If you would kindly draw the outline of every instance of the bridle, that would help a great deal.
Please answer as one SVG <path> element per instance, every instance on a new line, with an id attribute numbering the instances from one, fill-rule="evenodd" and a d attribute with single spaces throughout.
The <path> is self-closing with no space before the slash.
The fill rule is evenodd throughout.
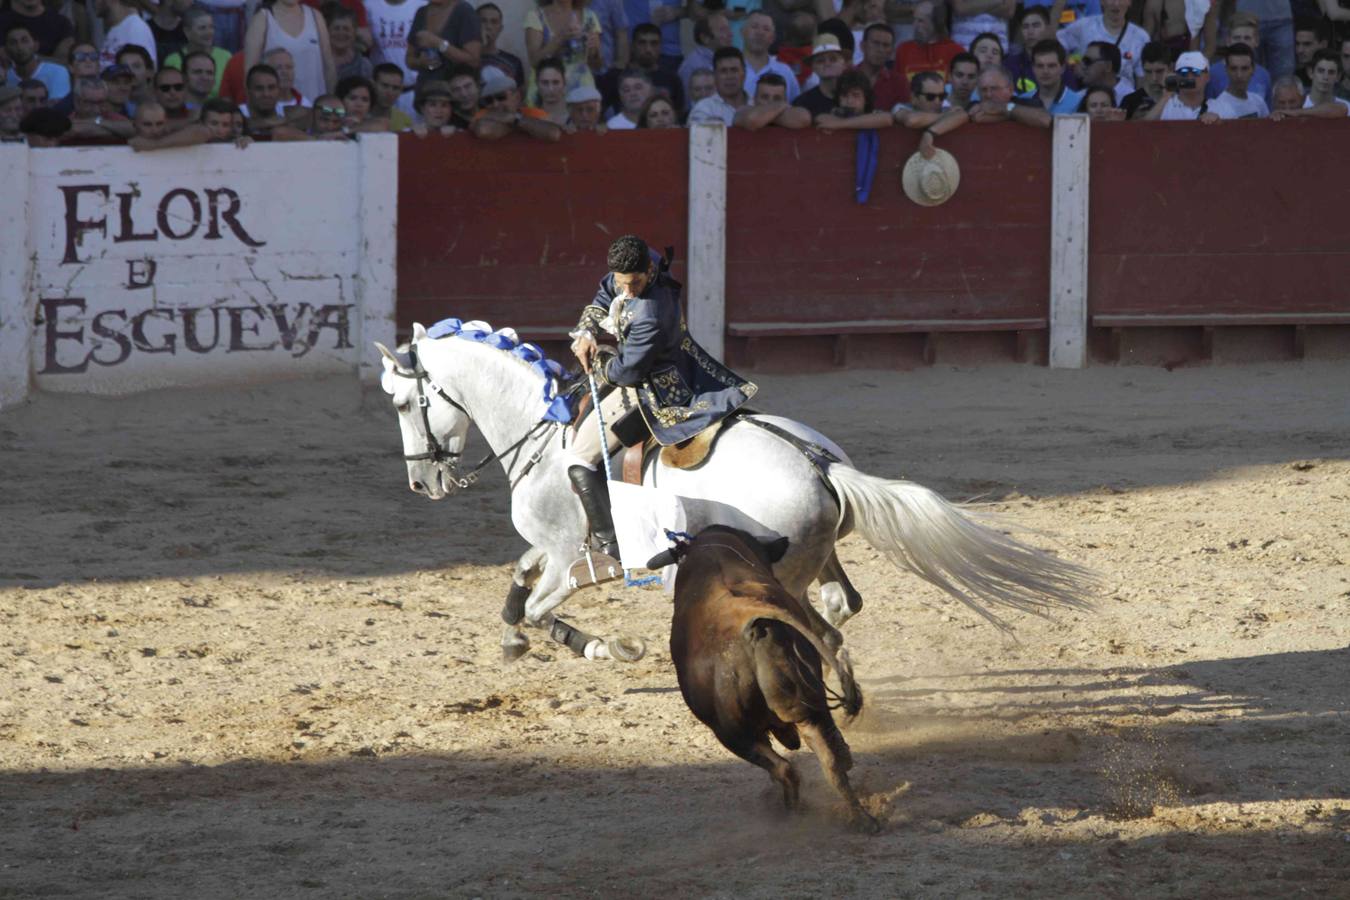
<path id="1" fill-rule="evenodd" d="M 422 420 L 426 451 L 414 454 L 404 454 L 405 461 L 430 461 L 443 467 L 452 482 L 460 489 L 466 489 L 476 483 L 479 474 L 485 467 L 515 451 L 533 437 L 558 423 L 549 421 L 540 421 L 519 439 L 503 450 L 487 455 L 464 474 L 459 473 L 458 462 L 462 454 L 448 450 L 437 438 L 429 420 L 430 397 L 428 390 L 472 420 L 470 412 L 432 380 L 418 360 L 415 350 L 410 346 L 408 351 L 412 364 L 411 370 L 405 370 L 396 365 L 391 371 L 397 376 L 414 380 L 416 385 L 417 403 Z M 528 459 L 523 470 L 512 481 L 510 471 L 515 459 L 507 467 L 507 475 L 512 490 L 539 461 L 546 445 L 542 445 Z"/>

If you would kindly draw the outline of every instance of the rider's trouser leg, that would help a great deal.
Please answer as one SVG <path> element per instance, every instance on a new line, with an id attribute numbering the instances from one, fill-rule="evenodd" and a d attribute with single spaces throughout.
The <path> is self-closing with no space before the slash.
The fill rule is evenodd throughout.
<path id="1" fill-rule="evenodd" d="M 606 427 L 606 442 L 609 453 L 617 451 L 620 445 L 612 430 L 614 423 L 630 410 L 637 406 L 636 391 L 631 388 L 614 388 L 601 402 L 601 409 Z M 592 468 L 597 468 L 601 462 L 601 450 L 599 429 L 596 423 L 594 410 L 591 410 L 577 429 L 575 439 L 570 448 L 574 454 Z"/>
<path id="2" fill-rule="evenodd" d="M 593 410 L 582 422 L 577 430 L 576 438 L 570 450 L 588 466 L 571 466 L 568 471 L 569 477 L 587 515 L 591 531 L 605 553 L 617 559 L 619 555 L 604 475 L 598 468 L 601 462 L 601 446 L 599 430 Z M 600 403 L 605 423 L 607 451 L 612 453 L 618 449 L 619 442 L 612 432 L 612 425 L 637 403 L 635 390 L 629 388 L 616 388 Z"/>

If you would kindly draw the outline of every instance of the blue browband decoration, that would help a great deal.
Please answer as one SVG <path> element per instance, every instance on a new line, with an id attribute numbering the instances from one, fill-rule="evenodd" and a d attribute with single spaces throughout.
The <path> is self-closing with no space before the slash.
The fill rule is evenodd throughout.
<path id="1" fill-rule="evenodd" d="M 544 378 L 543 400 L 547 407 L 540 420 L 568 423 L 572 420 L 572 412 L 564 397 L 557 394 L 557 383 L 564 375 L 564 368 L 558 363 L 545 357 L 541 348 L 534 344 L 520 342 L 512 330 L 493 330 L 487 322 L 477 321 L 464 322 L 457 318 L 446 318 L 427 329 L 428 336 L 437 339 L 448 336 L 453 336 L 486 344 L 496 349 L 509 352 Z"/>

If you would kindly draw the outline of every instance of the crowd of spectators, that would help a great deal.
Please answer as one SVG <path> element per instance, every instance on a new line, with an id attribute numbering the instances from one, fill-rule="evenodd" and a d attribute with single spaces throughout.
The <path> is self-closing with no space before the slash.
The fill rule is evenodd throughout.
<path id="1" fill-rule="evenodd" d="M 1235 118 L 1344 117 L 1350 113 L 1350 7 L 1339 0 L 1214 0 L 1203 17 L 1183 0 L 748 0 L 547 0 L 512 22 L 497 3 L 454 0 L 268 0 L 216 0 L 195 7 L 192 0 L 0 0 L 0 139 L 38 146 L 127 143 L 140 151 L 210 142 L 349 140 L 362 132 L 467 133 L 488 141 L 516 133 L 551 142 L 570 132 L 607 132 L 721 122 L 729 127 L 839 130 L 905 127 L 922 132 L 920 151 L 930 156 L 938 138 L 966 124 L 1010 121 L 1047 128 L 1056 114 L 1085 113 L 1095 120 L 1216 122 Z M 500 47 L 497 41 L 510 29 L 522 40 L 524 59 Z M 692 25 L 687 54 L 680 35 L 684 19 Z"/>

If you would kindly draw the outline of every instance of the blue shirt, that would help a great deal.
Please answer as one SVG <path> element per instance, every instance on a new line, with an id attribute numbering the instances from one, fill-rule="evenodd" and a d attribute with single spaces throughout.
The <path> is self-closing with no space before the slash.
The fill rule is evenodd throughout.
<path id="1" fill-rule="evenodd" d="M 1060 91 L 1056 100 L 1047 110 L 1055 115 L 1069 114 L 1077 112 L 1086 92 L 1071 90 L 1066 84 L 1061 83 Z M 1033 101 L 1039 106 L 1043 106 L 1036 90 L 1032 90 L 1016 95 L 1021 99 Z"/>
<path id="2" fill-rule="evenodd" d="M 47 88 L 49 102 L 55 102 L 64 98 L 70 94 L 71 89 L 69 73 L 66 68 L 49 61 L 44 60 L 39 62 L 38 66 L 30 78 L 42 82 Z M 7 71 L 6 85 L 17 87 L 22 79 L 13 68 Z"/>

